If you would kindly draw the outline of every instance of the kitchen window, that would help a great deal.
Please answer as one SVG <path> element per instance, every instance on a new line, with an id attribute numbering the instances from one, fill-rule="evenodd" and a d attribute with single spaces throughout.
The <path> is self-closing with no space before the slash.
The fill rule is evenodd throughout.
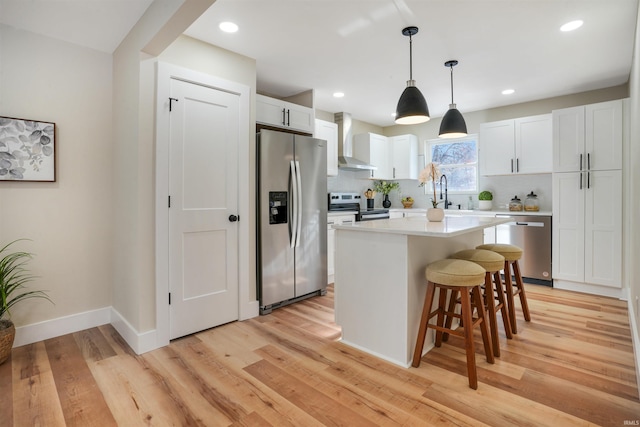
<path id="1" fill-rule="evenodd" d="M 431 161 L 439 165 L 440 173 L 446 175 L 448 190 L 451 193 L 478 193 L 478 159 L 477 134 L 473 134 L 465 137 L 445 140 L 437 139 L 427 141 L 427 151 L 430 155 Z"/>

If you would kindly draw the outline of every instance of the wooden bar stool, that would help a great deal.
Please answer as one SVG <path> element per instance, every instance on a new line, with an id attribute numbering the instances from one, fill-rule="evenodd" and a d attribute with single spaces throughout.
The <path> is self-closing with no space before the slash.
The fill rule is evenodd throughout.
<path id="1" fill-rule="evenodd" d="M 525 291 L 518 261 L 522 256 L 523 251 L 520 247 L 508 244 L 484 244 L 476 247 L 476 249 L 481 249 L 490 250 L 502 255 L 505 259 L 504 265 L 505 291 L 507 299 L 510 321 L 513 334 L 517 334 L 517 327 L 515 309 L 515 296 L 519 295 L 521 305 L 525 321 L 531 321 L 530 311 L 529 310 Z M 515 278 L 515 283 L 512 282 L 512 278 L 511 269 L 513 269 L 513 275 Z"/>
<path id="2" fill-rule="evenodd" d="M 496 358 L 500 356 L 499 334 L 497 323 L 497 312 L 500 310 L 505 332 L 507 338 L 512 338 L 512 333 L 507 305 L 505 301 L 504 292 L 500 276 L 500 272 L 504 265 L 505 258 L 501 255 L 493 251 L 478 249 L 469 249 L 460 251 L 450 256 L 453 259 L 460 259 L 476 263 L 485 270 L 485 276 L 484 283 L 485 287 L 484 298 L 484 303 L 489 316 L 489 324 L 491 333 L 493 353 Z M 453 312 L 458 302 L 457 292 L 453 291 L 450 298 L 448 311 Z M 453 318 L 447 316 L 445 327 L 450 328 Z M 446 342 L 446 333 L 443 338 Z"/>
<path id="3" fill-rule="evenodd" d="M 429 328 L 436 330 L 436 347 L 440 347 L 444 332 L 464 337 L 466 353 L 468 378 L 470 388 L 477 389 L 477 374 L 473 333 L 473 328 L 479 325 L 482 335 L 486 358 L 489 363 L 494 363 L 494 360 L 480 287 L 484 283 L 485 275 L 485 270 L 477 264 L 469 261 L 454 259 L 445 259 L 430 264 L 426 267 L 425 274 L 427 281 L 427 288 L 412 365 L 414 367 L 419 367 L 422 355 L 426 333 Z M 461 293 L 461 314 L 447 312 L 446 299 L 448 289 Z M 460 317 L 464 323 L 464 331 L 448 329 L 444 327 L 445 315 L 449 316 Z M 435 311 L 431 311 L 436 289 L 439 289 L 439 302 Z M 473 318 L 473 309 L 471 305 L 471 294 L 473 294 L 474 305 L 477 311 L 477 317 Z M 435 325 L 429 324 L 429 320 L 436 315 L 438 320 Z"/>

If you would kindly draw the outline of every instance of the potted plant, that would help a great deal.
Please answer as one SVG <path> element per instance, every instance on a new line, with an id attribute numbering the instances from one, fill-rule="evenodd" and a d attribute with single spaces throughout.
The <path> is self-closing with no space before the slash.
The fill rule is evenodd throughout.
<path id="1" fill-rule="evenodd" d="M 429 162 L 426 166 L 420 173 L 418 179 L 420 183 L 420 186 L 425 186 L 427 182 L 431 181 L 433 189 L 433 197 L 431 201 L 433 207 L 427 210 L 427 217 L 429 221 L 436 222 L 442 221 L 444 217 L 444 210 L 437 207 L 438 204 L 436 196 L 436 182 L 441 176 L 437 163 Z"/>
<path id="2" fill-rule="evenodd" d="M 7 360 L 11 352 L 15 336 L 15 327 L 13 323 L 9 318 L 9 309 L 19 302 L 31 298 L 43 298 L 51 301 L 44 291 L 27 291 L 24 285 L 36 278 L 28 272 L 26 265 L 32 258 L 32 254 L 26 252 L 18 251 L 13 252 L 9 248 L 18 241 L 13 241 L 3 247 L 0 251 L 0 364 Z"/>
<path id="3" fill-rule="evenodd" d="M 399 190 L 399 182 L 385 181 L 379 180 L 374 182 L 374 190 L 379 193 L 383 194 L 383 204 L 382 202 L 384 208 L 388 208 L 392 205 L 389 199 L 389 193 L 394 190 Z"/>
<path id="4" fill-rule="evenodd" d="M 479 202 L 479 209 L 482 210 L 491 210 L 492 206 L 492 204 L 493 196 L 491 192 L 486 190 L 481 192 L 480 192 L 478 196 Z"/>

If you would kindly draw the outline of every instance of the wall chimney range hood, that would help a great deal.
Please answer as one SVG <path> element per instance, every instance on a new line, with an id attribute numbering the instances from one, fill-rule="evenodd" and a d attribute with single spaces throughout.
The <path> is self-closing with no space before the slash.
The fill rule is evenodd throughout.
<path id="1" fill-rule="evenodd" d="M 353 157 L 352 124 L 351 114 L 343 112 L 334 113 L 334 120 L 338 127 L 338 165 L 340 169 L 352 171 L 375 170 L 378 168 L 363 161 Z"/>

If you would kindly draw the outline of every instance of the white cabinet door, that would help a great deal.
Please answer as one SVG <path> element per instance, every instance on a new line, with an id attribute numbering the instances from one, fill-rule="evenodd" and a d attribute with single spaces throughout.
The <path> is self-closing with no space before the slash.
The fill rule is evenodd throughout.
<path id="1" fill-rule="evenodd" d="M 585 282 L 604 286 L 621 288 L 622 230 L 622 174 L 620 169 L 612 171 L 592 171 L 587 173 L 587 182 L 585 208 L 585 238 L 584 242 L 585 258 Z"/>
<path id="2" fill-rule="evenodd" d="M 481 162 L 481 167 L 480 171 L 482 175 L 505 175 L 512 174 L 515 170 L 514 136 L 515 128 L 514 120 L 505 120 L 496 122 L 484 123 L 480 124 L 479 145 L 479 150 Z"/>
<path id="3" fill-rule="evenodd" d="M 314 114 L 313 109 L 277 99 L 257 94 L 256 99 L 256 122 L 274 126 L 286 129 L 298 130 L 307 133 L 312 134 L 314 130 Z"/>
<path id="4" fill-rule="evenodd" d="M 622 116 L 623 112 L 621 99 L 606 102 L 558 110 L 553 110 L 553 172 L 562 172 L 586 170 L 605 170 L 622 169 Z"/>
<path id="5" fill-rule="evenodd" d="M 327 219 L 328 224 L 327 235 L 327 268 L 328 284 L 334 283 L 335 267 L 335 229 L 333 229 L 332 225 L 350 224 L 355 222 L 355 215 L 340 215 L 336 216 L 329 216 Z"/>
<path id="6" fill-rule="evenodd" d="M 585 169 L 584 162 L 585 119 L 584 117 L 584 106 L 575 107 L 552 111 L 553 123 L 553 172 L 564 172 L 579 171 Z"/>
<path id="7" fill-rule="evenodd" d="M 315 122 L 315 130 L 314 137 L 320 139 L 327 140 L 327 176 L 338 176 L 338 128 L 336 123 L 326 121 L 317 119 Z"/>
<path id="8" fill-rule="evenodd" d="M 553 178 L 553 216 L 552 239 L 552 278 L 580 282 L 584 282 L 584 260 L 585 192 L 583 178 L 584 173 L 578 172 L 571 172 L 567 173 L 554 173 Z"/>
<path id="9" fill-rule="evenodd" d="M 392 156 L 391 157 L 393 162 L 392 167 L 392 179 L 418 179 L 418 140 L 417 136 L 408 134 L 389 138 L 389 143 L 391 147 Z"/>
<path id="10" fill-rule="evenodd" d="M 585 106 L 585 140 L 586 166 L 587 170 L 609 170 L 622 168 L 622 100 L 617 100 L 595 104 Z"/>
<path id="11" fill-rule="evenodd" d="M 375 179 L 393 179 L 391 169 L 388 137 L 372 133 L 356 134 L 353 139 L 353 153 L 354 157 L 377 167 L 377 170 L 371 171 L 370 178 Z"/>
<path id="12" fill-rule="evenodd" d="M 335 268 L 335 231 L 332 227 L 330 222 L 329 224 L 327 234 L 327 270 L 328 284 L 332 283 L 334 282 Z"/>
<path id="13" fill-rule="evenodd" d="M 546 173 L 552 173 L 553 154 L 552 121 L 552 114 L 545 114 L 536 116 L 521 118 L 515 120 L 515 157 L 516 159 L 515 172 L 523 174 Z"/>
<path id="14" fill-rule="evenodd" d="M 315 114 L 314 109 L 287 102 L 285 102 L 284 109 L 285 107 L 286 125 L 290 128 L 312 134 L 314 130 L 314 124 Z"/>

